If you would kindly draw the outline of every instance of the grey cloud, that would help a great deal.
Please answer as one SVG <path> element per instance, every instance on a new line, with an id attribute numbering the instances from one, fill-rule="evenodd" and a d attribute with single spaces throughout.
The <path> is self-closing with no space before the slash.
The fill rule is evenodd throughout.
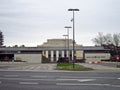
<path id="1" fill-rule="evenodd" d="M 67 11 L 68 8 L 79 8 L 81 12 L 76 12 L 75 15 L 75 28 L 77 39 L 75 40 L 79 40 L 77 42 L 81 44 L 80 40 L 81 41 L 85 41 L 89 42 L 90 42 L 89 38 L 90 36 L 91 38 L 91 33 L 101 32 L 107 32 L 111 33 L 115 32 L 119 32 L 120 24 L 119 26 L 120 20 L 120 0 L 0 0 L 0 28 L 6 35 L 5 34 L 6 39 L 6 44 L 10 45 L 7 41 L 12 40 L 16 41 L 16 43 L 19 43 L 20 38 L 23 43 L 25 43 L 27 39 L 28 41 L 33 43 L 32 38 L 34 38 L 35 42 L 39 42 L 44 40 L 44 39 L 56 37 L 57 39 L 57 36 L 62 38 L 62 34 L 66 33 L 66 31 L 63 26 L 70 25 L 72 26 L 72 22 L 69 21 L 72 17 L 72 13 Z M 87 35 L 83 35 L 87 32 L 90 32 L 91 32 L 90 35 L 87 33 Z M 30 41 L 30 36 L 33 36 L 31 39 Z M 46 32 L 50 34 L 48 36 Z M 41 34 L 44 37 L 40 37 Z M 71 35 L 72 33 L 72 28 L 71 30 Z M 34 37 L 38 38 L 40 39 L 36 39 Z M 82 44 L 87 43 L 85 42 Z M 20 36 L 23 35 L 23 37 Z M 85 39 L 86 39 L 88 40 L 84 40 Z"/>

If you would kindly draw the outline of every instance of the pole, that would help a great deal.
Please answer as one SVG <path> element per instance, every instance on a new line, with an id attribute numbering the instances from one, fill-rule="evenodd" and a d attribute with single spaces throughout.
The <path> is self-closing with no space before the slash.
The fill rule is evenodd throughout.
<path id="1" fill-rule="evenodd" d="M 70 57 L 69 50 L 69 28 L 67 28 L 67 32 L 68 38 L 68 58 Z M 69 59 L 69 60 L 70 60 L 71 59 Z"/>
<path id="2" fill-rule="evenodd" d="M 74 19 L 74 9 L 73 12 L 73 69 L 75 65 L 74 66 L 75 60 L 75 31 L 74 22 L 75 24 Z"/>
<path id="3" fill-rule="evenodd" d="M 67 52 L 66 48 L 66 43 L 67 45 L 66 37 L 69 35 L 63 35 L 65 38 L 65 58 L 66 56 L 66 50 Z"/>
<path id="4" fill-rule="evenodd" d="M 67 34 L 68 38 L 67 42 L 68 46 L 68 56 L 69 60 L 71 60 L 70 57 L 69 44 L 69 28 L 73 28 L 70 26 L 66 26 L 63 28 L 67 28 Z"/>
<path id="5" fill-rule="evenodd" d="M 79 9 L 68 9 L 68 11 L 72 11 L 73 13 L 73 21 L 72 19 L 73 23 L 73 68 L 75 67 L 75 63 L 74 65 L 75 61 L 75 26 L 74 28 L 75 24 L 74 13 L 74 11 L 79 11 Z"/>

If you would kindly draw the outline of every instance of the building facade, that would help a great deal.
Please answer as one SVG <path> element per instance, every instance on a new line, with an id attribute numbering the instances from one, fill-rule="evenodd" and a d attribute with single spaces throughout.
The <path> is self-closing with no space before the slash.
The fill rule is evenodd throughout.
<path id="1" fill-rule="evenodd" d="M 56 62 L 58 61 L 60 57 L 69 57 L 72 62 L 73 58 L 73 42 L 70 38 L 70 40 L 64 39 L 48 39 L 47 42 L 46 42 L 39 46 L 37 46 L 42 48 L 42 55 L 46 57 L 51 62 Z M 79 62 L 83 62 L 96 61 L 101 61 L 103 59 L 110 59 L 110 54 L 108 49 L 104 49 L 103 47 L 87 46 L 82 46 L 75 43 L 75 60 Z"/>
<path id="2" fill-rule="evenodd" d="M 41 63 L 42 59 L 42 52 L 41 48 L 33 47 L 4 47 L 0 48 L 0 61 L 18 61 L 32 63 Z"/>
<path id="3" fill-rule="evenodd" d="M 43 57 L 49 62 L 56 62 L 60 59 L 58 58 L 65 57 L 69 57 L 72 62 L 73 58 L 73 42 L 70 38 L 69 40 L 65 39 L 48 39 L 47 42 L 43 43 L 43 44 L 36 47 L 1 47 L 0 50 L 0 61 L 24 61 L 30 63 L 40 63 L 44 60 Z M 110 54 L 108 49 L 104 49 L 103 47 L 87 46 L 82 46 L 75 43 L 75 59 L 77 62 L 81 62 L 82 60 L 82 62 L 97 61 L 101 61 L 103 59 L 110 59 Z"/>

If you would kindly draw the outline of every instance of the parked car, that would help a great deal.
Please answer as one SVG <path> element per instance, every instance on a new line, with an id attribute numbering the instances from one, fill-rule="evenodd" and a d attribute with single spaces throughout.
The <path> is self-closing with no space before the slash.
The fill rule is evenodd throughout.
<path id="1" fill-rule="evenodd" d="M 70 61 L 69 57 L 60 57 L 58 61 L 58 63 L 69 63 Z"/>
<path id="2" fill-rule="evenodd" d="M 118 55 L 116 55 L 111 58 L 112 61 L 116 61 L 120 62 L 120 56 Z"/>

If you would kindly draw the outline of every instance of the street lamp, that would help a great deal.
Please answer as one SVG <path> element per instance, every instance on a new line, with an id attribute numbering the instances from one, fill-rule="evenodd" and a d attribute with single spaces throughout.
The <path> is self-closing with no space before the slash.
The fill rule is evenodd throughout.
<path id="1" fill-rule="evenodd" d="M 67 32 L 68 38 L 68 57 L 70 60 L 69 56 L 70 58 L 69 47 L 69 29 L 73 27 L 70 26 L 66 26 L 63 28 L 67 28 Z"/>
<path id="2" fill-rule="evenodd" d="M 65 38 L 65 58 L 66 56 L 66 37 L 68 37 L 68 35 L 63 35 Z"/>
<path id="3" fill-rule="evenodd" d="M 73 16 L 72 20 L 73 24 L 73 68 L 74 68 L 75 59 L 74 61 L 75 57 L 75 27 L 74 26 L 75 26 L 74 13 L 75 11 L 79 11 L 79 9 L 68 9 L 68 11 L 72 11 L 73 12 Z"/>

